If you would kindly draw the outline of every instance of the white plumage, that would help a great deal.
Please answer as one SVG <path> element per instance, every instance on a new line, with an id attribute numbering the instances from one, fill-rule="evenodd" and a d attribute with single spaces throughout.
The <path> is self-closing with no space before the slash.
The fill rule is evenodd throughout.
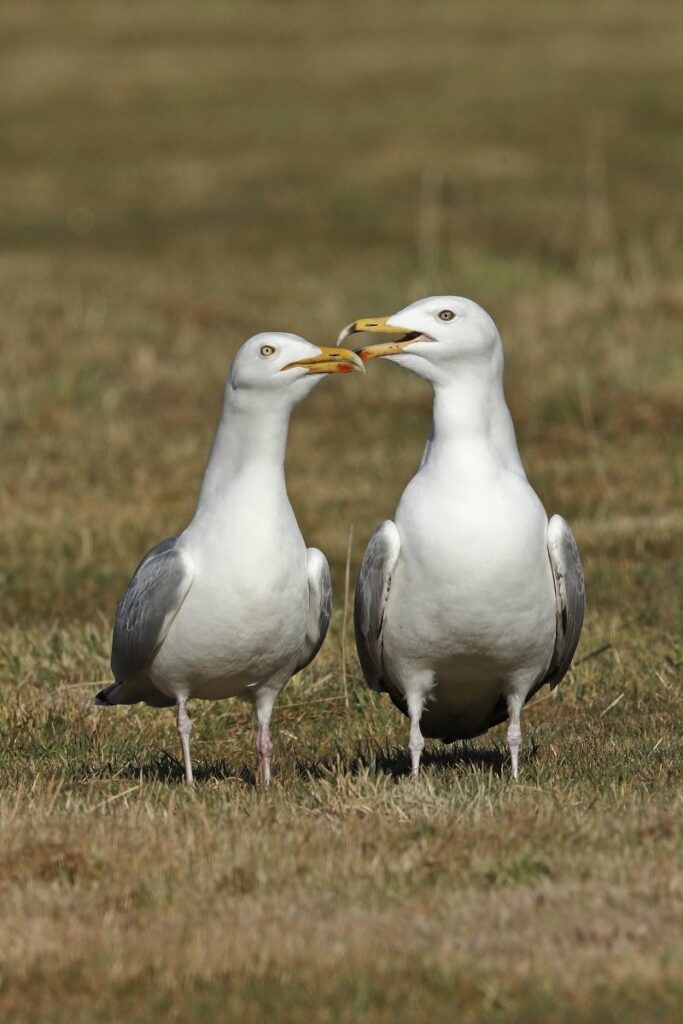
<path id="1" fill-rule="evenodd" d="M 356 590 L 355 623 L 359 655 L 369 686 L 386 691 L 411 721 L 410 744 L 414 774 L 418 771 L 424 735 L 448 740 L 476 736 L 509 716 L 508 741 L 516 778 L 521 737 L 520 712 L 526 700 L 545 682 L 555 685 L 567 670 L 579 639 L 584 609 L 583 576 L 576 546 L 568 525 L 558 515 L 549 523 L 542 503 L 526 479 L 504 395 L 502 345 L 494 322 L 475 302 L 458 297 L 442 296 L 421 300 L 388 318 L 360 319 L 344 330 L 339 341 L 357 331 L 400 334 L 400 339 L 360 350 L 363 360 L 385 356 L 431 382 L 434 393 L 433 425 L 419 470 L 402 495 L 394 519 L 381 525 L 368 545 Z"/>
<path id="2" fill-rule="evenodd" d="M 331 590 L 328 564 L 322 552 L 306 547 L 287 495 L 283 468 L 290 413 L 326 374 L 364 368 L 356 354 L 342 349 L 318 347 L 294 335 L 261 333 L 244 344 L 235 357 L 226 386 L 222 412 L 193 519 L 182 533 L 157 546 L 142 560 L 118 608 L 112 647 L 112 668 L 116 682 L 98 694 L 94 703 L 103 706 L 143 701 L 156 706 L 176 704 L 187 782 L 193 782 L 189 745 L 191 725 L 185 705 L 190 697 L 212 700 L 235 696 L 247 697 L 255 707 L 259 726 L 257 745 L 262 780 L 270 780 L 271 750 L 269 723 L 275 699 L 290 677 L 311 661 L 325 638 L 331 613 Z"/>

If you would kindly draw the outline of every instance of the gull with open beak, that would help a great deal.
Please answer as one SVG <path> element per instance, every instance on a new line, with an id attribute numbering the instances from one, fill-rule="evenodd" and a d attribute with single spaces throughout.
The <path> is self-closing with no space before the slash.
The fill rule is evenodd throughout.
<path id="1" fill-rule="evenodd" d="M 517 779 L 523 705 L 544 683 L 554 688 L 569 669 L 582 629 L 585 601 L 583 574 L 576 544 L 568 524 L 557 514 L 550 520 L 525 475 L 503 389 L 503 351 L 498 331 L 491 317 L 473 301 L 459 297 L 441 296 L 420 300 L 388 318 L 358 319 L 342 332 L 338 343 L 356 332 L 392 334 L 394 339 L 359 350 L 363 361 L 386 357 L 430 382 L 434 392 L 433 422 L 420 467 L 401 497 L 394 520 L 382 523 L 369 541 L 357 583 L 354 616 L 357 651 L 369 687 L 385 692 L 409 719 L 412 772 L 417 776 L 425 736 L 449 740 L 474 737 L 509 718 L 507 733 L 513 776 Z"/>
<path id="2" fill-rule="evenodd" d="M 193 519 L 181 533 L 157 545 L 142 559 L 116 611 L 111 662 L 115 681 L 94 697 L 98 707 L 143 702 L 156 707 L 175 705 L 187 783 L 193 782 L 190 748 L 191 723 L 186 706 L 190 697 L 212 700 L 240 695 L 253 703 L 258 723 L 257 752 L 262 782 L 270 781 L 272 748 L 269 725 L 274 702 L 289 678 L 309 664 L 319 651 L 327 632 L 331 611 L 330 571 L 325 556 L 315 548 L 307 549 L 289 501 L 285 484 L 284 461 L 290 414 L 326 375 L 364 369 L 357 354 L 342 348 L 321 348 L 293 334 L 270 333 L 253 336 L 236 353 L 225 389 L 222 411 Z"/>

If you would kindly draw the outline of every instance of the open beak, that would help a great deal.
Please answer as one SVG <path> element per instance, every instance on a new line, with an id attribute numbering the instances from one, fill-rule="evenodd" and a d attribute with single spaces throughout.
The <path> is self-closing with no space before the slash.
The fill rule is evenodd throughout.
<path id="1" fill-rule="evenodd" d="M 293 362 L 281 369 L 286 370 L 295 367 L 303 367 L 310 374 L 349 373 L 355 371 L 365 372 L 363 363 L 357 354 L 351 350 L 337 347 L 321 347 L 319 355 Z"/>
<path id="2" fill-rule="evenodd" d="M 389 317 L 359 319 L 348 325 L 339 335 L 338 344 L 354 333 L 382 333 L 400 335 L 394 341 L 373 345 L 359 350 L 358 354 L 363 362 L 377 357 L 395 355 L 400 353 L 412 342 L 422 336 L 417 332 L 411 331 L 396 325 L 390 325 L 386 322 L 391 318 Z"/>

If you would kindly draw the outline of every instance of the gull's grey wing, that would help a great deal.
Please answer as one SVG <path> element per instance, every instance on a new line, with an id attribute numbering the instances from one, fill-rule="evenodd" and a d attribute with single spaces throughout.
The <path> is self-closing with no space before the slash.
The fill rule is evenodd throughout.
<path id="1" fill-rule="evenodd" d="M 570 527 L 562 517 L 555 515 L 550 520 L 547 532 L 547 546 L 555 584 L 556 606 L 556 634 L 555 645 L 549 668 L 543 682 L 549 684 L 552 689 L 556 687 L 569 669 L 580 637 L 585 611 L 585 585 L 578 548 Z"/>
<path id="2" fill-rule="evenodd" d="M 354 608 L 354 624 L 356 644 L 359 658 L 369 688 L 379 691 L 386 690 L 382 664 L 382 639 L 384 618 L 392 577 L 400 551 L 400 536 L 394 521 L 387 520 L 379 526 L 370 539 L 362 563 L 356 588 Z"/>
<path id="3" fill-rule="evenodd" d="M 117 609 L 113 635 L 111 665 L 116 683 L 127 682 L 144 672 L 167 633 L 192 583 L 194 569 L 191 557 L 183 548 L 178 537 L 174 536 L 162 542 L 151 549 L 139 564 Z M 143 694 L 136 696 L 131 693 L 133 700 L 148 699 Z M 134 701 L 109 699 L 107 703 L 133 702 Z"/>
<path id="4" fill-rule="evenodd" d="M 308 548 L 307 559 L 309 594 L 309 605 L 306 629 L 306 638 L 294 673 L 298 672 L 311 663 L 318 653 L 325 639 L 330 622 L 332 606 L 332 590 L 329 566 L 324 554 L 316 548 Z"/>

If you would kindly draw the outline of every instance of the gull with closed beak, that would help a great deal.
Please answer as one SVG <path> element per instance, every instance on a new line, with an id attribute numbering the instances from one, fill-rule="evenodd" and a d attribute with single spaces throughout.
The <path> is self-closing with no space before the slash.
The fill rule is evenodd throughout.
<path id="1" fill-rule="evenodd" d="M 409 720 L 412 773 L 417 776 L 425 736 L 449 741 L 474 737 L 509 718 L 507 733 L 513 777 L 518 777 L 522 706 L 547 682 L 553 689 L 568 671 L 581 633 L 585 603 L 584 583 L 578 550 L 571 529 L 558 514 L 549 520 L 541 502 L 526 478 L 503 390 L 503 347 L 494 321 L 477 303 L 461 297 L 439 296 L 417 301 L 390 317 L 356 320 L 341 333 L 338 344 L 355 332 L 393 334 L 394 339 L 359 350 L 363 362 L 383 356 L 429 381 L 433 389 L 433 423 L 419 469 L 400 498 L 394 520 L 382 523 L 368 542 L 356 589 L 354 619 L 357 650 L 369 687 L 386 693 Z"/>
<path id="2" fill-rule="evenodd" d="M 316 548 L 307 549 L 289 501 L 285 483 L 284 462 L 290 414 L 326 375 L 364 369 L 357 354 L 342 348 L 321 348 L 291 333 L 263 333 L 250 338 L 236 353 L 226 385 L 221 415 L 192 521 L 181 533 L 158 544 L 142 559 L 116 611 L 111 660 L 114 682 L 95 696 L 98 707 L 143 702 L 156 707 L 175 705 L 187 784 L 194 782 L 190 751 L 191 721 L 186 709 L 189 698 L 212 700 L 240 696 L 252 702 L 258 722 L 257 750 L 261 780 L 270 781 L 272 746 L 268 729 L 275 700 L 291 676 L 306 667 L 318 653 L 327 632 L 331 611 L 331 585 L 327 558 Z"/>

